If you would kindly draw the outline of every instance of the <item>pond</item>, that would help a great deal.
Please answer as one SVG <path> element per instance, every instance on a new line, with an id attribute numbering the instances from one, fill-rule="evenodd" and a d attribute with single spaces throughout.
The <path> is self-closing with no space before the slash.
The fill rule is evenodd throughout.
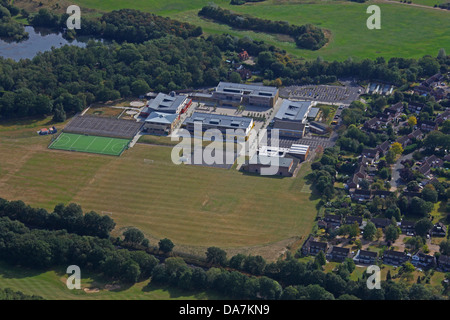
<path id="1" fill-rule="evenodd" d="M 0 56 L 18 61 L 21 59 L 31 59 L 39 52 L 50 51 L 52 47 L 58 48 L 67 44 L 82 47 L 86 46 L 87 41 L 71 40 L 67 40 L 63 38 L 62 33 L 56 33 L 49 30 L 48 29 L 36 28 L 26 25 L 25 30 L 29 35 L 29 39 L 19 42 L 8 42 L 0 39 Z"/>

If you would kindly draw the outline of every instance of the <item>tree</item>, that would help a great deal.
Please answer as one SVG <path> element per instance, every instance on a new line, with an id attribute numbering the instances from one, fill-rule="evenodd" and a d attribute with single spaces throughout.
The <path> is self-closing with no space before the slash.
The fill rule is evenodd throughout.
<path id="1" fill-rule="evenodd" d="M 369 221 L 368 221 L 364 229 L 363 235 L 363 239 L 372 241 L 375 235 L 377 230 L 375 225 L 373 222 Z"/>
<path id="2" fill-rule="evenodd" d="M 388 241 L 394 241 L 398 239 L 399 235 L 398 228 L 392 225 L 390 225 L 385 228 L 385 240 Z"/>
<path id="3" fill-rule="evenodd" d="M 211 264 L 213 265 L 226 266 L 227 260 L 226 255 L 227 255 L 225 251 L 217 247 L 210 247 L 207 249 L 206 256 L 206 261 Z"/>
<path id="4" fill-rule="evenodd" d="M 123 233 L 124 237 L 124 241 L 127 242 L 135 244 L 140 244 L 144 239 L 145 238 L 144 235 L 139 229 L 133 227 L 127 230 Z"/>
<path id="5" fill-rule="evenodd" d="M 386 154 L 385 158 L 388 164 L 392 164 L 395 163 L 396 155 L 396 153 L 391 149 L 387 151 Z"/>
<path id="6" fill-rule="evenodd" d="M 174 246 L 173 242 L 169 239 L 165 238 L 159 241 L 159 250 L 165 253 L 166 254 L 170 253 L 173 250 Z"/>
<path id="7" fill-rule="evenodd" d="M 383 234 L 383 230 L 381 228 L 377 228 L 375 235 L 376 240 L 378 241 L 382 238 Z"/>
<path id="8" fill-rule="evenodd" d="M 416 126 L 417 124 L 417 118 L 414 116 L 410 116 L 407 121 L 409 126 L 412 127 Z"/>
<path id="9" fill-rule="evenodd" d="M 450 240 L 446 239 L 448 240 L 444 240 L 439 244 L 440 250 L 439 252 L 444 255 L 450 256 Z"/>
<path id="10" fill-rule="evenodd" d="M 437 56 L 438 59 L 445 59 L 447 56 L 446 52 L 444 48 L 440 48 Z"/>
<path id="11" fill-rule="evenodd" d="M 438 194 L 435 188 L 432 184 L 428 184 L 423 188 L 422 192 L 422 196 L 423 200 L 435 203 L 438 201 Z"/>
<path id="12" fill-rule="evenodd" d="M 391 150 L 397 155 L 401 154 L 403 152 L 403 148 L 401 144 L 397 142 L 394 142 L 391 146 L 390 150 Z"/>
<path id="13" fill-rule="evenodd" d="M 321 250 L 315 257 L 314 262 L 316 263 L 320 266 L 324 266 L 326 263 L 326 258 L 324 252 Z"/>
<path id="14" fill-rule="evenodd" d="M 131 84 L 131 89 L 132 93 L 136 96 L 139 96 L 144 94 L 150 91 L 150 88 L 146 81 L 142 79 L 138 79 Z"/>

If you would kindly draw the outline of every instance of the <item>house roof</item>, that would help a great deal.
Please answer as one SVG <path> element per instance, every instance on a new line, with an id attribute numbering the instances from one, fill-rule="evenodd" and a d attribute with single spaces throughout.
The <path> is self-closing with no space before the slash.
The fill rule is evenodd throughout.
<path id="1" fill-rule="evenodd" d="M 341 247 L 335 246 L 333 246 L 330 253 L 337 253 L 344 254 L 348 254 L 350 253 L 350 249 L 348 248 Z"/>
<path id="2" fill-rule="evenodd" d="M 377 225 L 385 227 L 391 224 L 391 220 L 386 218 L 372 218 L 370 221 L 376 225 L 377 227 Z"/>
<path id="3" fill-rule="evenodd" d="M 369 256 L 373 257 L 377 257 L 378 255 L 378 253 L 373 251 L 364 250 L 360 250 L 359 253 L 359 255 Z"/>
<path id="4" fill-rule="evenodd" d="M 406 256 L 406 253 L 404 252 L 392 250 L 388 250 L 384 252 L 385 257 L 387 255 L 396 257 L 401 258 Z"/>
<path id="5" fill-rule="evenodd" d="M 390 147 L 391 145 L 389 141 L 385 141 L 376 147 L 378 148 L 376 149 L 379 149 L 379 151 L 383 152 L 387 151 Z"/>

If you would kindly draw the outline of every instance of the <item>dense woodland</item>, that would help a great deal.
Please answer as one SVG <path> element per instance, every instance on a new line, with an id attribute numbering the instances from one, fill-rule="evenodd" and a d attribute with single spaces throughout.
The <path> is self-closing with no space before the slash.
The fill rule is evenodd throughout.
<path id="1" fill-rule="evenodd" d="M 0 2 L 0 39 L 7 41 L 20 41 L 28 39 L 28 34 L 25 30 L 24 26 L 18 22 L 13 19 L 13 15 L 14 16 L 18 15 L 19 11 L 20 10 L 15 7 L 7 4 L 6 1 Z"/>
<path id="2" fill-rule="evenodd" d="M 292 25 L 284 21 L 272 21 L 270 20 L 257 18 L 249 15 L 243 15 L 237 14 L 229 10 L 221 8 L 213 4 L 204 7 L 199 11 L 199 15 L 205 17 L 215 20 L 240 29 L 282 34 L 288 35 L 294 38 L 297 46 L 300 48 L 312 50 L 318 50 L 326 44 L 327 40 L 323 32 L 320 28 L 310 24 L 300 26 Z"/>

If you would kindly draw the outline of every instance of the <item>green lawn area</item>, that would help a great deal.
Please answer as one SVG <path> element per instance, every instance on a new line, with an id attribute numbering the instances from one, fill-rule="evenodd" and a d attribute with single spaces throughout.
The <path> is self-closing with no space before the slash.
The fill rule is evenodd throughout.
<path id="1" fill-rule="evenodd" d="M 296 48 L 295 44 L 284 37 L 257 32 L 235 30 L 225 25 L 216 23 L 199 18 L 197 14 L 200 8 L 210 1 L 182 1 L 178 0 L 162 1 L 155 0 L 149 1 L 140 0 L 131 2 L 120 0 L 99 2 L 91 0 L 78 0 L 74 3 L 91 8 L 107 11 L 123 8 L 133 8 L 166 16 L 201 26 L 206 34 L 217 34 L 228 33 L 238 37 L 246 36 L 272 44 L 298 57 L 313 59 L 320 56 L 327 60 L 344 60 L 350 57 L 358 59 L 362 58 L 391 57 L 419 58 L 426 54 L 437 55 L 439 49 L 443 47 L 449 52 L 450 36 L 449 30 L 450 26 L 449 11 L 418 7 L 398 3 L 379 0 L 372 0 L 363 4 L 348 1 L 314 0 L 285 1 L 273 0 L 239 6 L 231 6 L 228 0 L 219 0 L 213 1 L 222 7 L 228 8 L 236 12 L 249 14 L 266 19 L 287 21 L 293 24 L 299 25 L 311 23 L 331 31 L 331 40 L 327 46 L 316 51 L 303 50 Z M 366 21 L 370 15 L 366 13 L 367 6 L 375 4 L 381 8 L 381 30 L 369 30 L 366 26 Z"/>
<path id="2" fill-rule="evenodd" d="M 47 149 L 52 137 L 37 135 L 36 130 L 48 122 L 44 120 L 28 124 L 24 123 L 24 129 L 17 125 L 0 125 L 0 183 L 1 197 L 10 200 L 21 200 L 30 205 L 52 210 L 57 203 L 79 203 L 85 211 L 93 210 L 101 214 L 110 214 L 117 224 L 114 235 L 120 235 L 124 228 L 134 226 L 142 230 L 154 246 L 160 239 L 168 237 L 176 244 L 175 250 L 199 255 L 203 255 L 207 247 L 216 246 L 226 249 L 230 256 L 238 252 L 260 254 L 268 259 L 277 258 L 288 245 L 308 235 L 312 228 L 317 211 L 315 206 L 318 200 L 311 194 L 303 178 L 310 170 L 309 164 L 304 164 L 297 178 L 266 177 L 247 174 L 232 170 L 191 165 L 176 165 L 171 162 L 172 147 L 138 144 L 117 157 L 86 153 L 61 151 Z"/>
<path id="3" fill-rule="evenodd" d="M 64 269 L 37 271 L 20 267 L 13 267 L 0 261 L 0 288 L 9 288 L 15 291 L 20 291 L 29 295 L 37 295 L 49 300 L 157 300 L 180 299 L 196 300 L 211 299 L 222 299 L 215 294 L 207 293 L 186 292 L 175 288 L 167 287 L 162 287 L 149 284 L 149 280 L 143 281 L 127 287 L 122 286 L 108 291 L 108 282 L 97 276 L 81 271 L 81 290 L 69 290 L 66 285 L 67 276 Z"/>

